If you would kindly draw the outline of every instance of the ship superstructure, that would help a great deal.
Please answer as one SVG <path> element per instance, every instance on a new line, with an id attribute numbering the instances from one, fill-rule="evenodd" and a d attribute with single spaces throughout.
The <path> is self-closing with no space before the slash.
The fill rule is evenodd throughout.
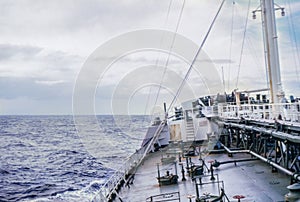
<path id="1" fill-rule="evenodd" d="M 254 16 L 257 11 L 261 12 L 263 21 L 266 57 L 270 87 L 265 89 L 241 91 L 235 90 L 229 94 L 222 93 L 215 95 L 207 95 L 183 102 L 180 106 L 173 107 L 173 113 L 166 113 L 166 120 L 157 120 L 150 126 L 140 149 L 135 152 L 126 162 L 103 186 L 100 193 L 92 200 L 97 201 L 212 201 L 296 201 L 300 200 L 300 99 L 292 96 L 286 100 L 281 82 L 275 19 L 275 6 L 273 1 L 262 0 L 259 10 L 253 12 Z M 279 7 L 282 13 L 284 8 Z"/>

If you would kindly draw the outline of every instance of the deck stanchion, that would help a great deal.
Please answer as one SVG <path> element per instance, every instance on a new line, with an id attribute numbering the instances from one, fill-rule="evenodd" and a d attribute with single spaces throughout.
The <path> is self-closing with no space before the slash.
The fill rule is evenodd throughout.
<path id="1" fill-rule="evenodd" d="M 158 179 L 160 179 L 160 175 L 159 164 L 157 164 L 157 169 L 158 175 Z"/>
<path id="2" fill-rule="evenodd" d="M 196 200 L 194 201 L 199 202 L 200 202 L 199 193 L 197 181 L 197 178 L 195 178 L 195 182 L 196 194 Z"/>
<path id="3" fill-rule="evenodd" d="M 186 179 L 184 173 L 185 173 L 183 163 L 181 162 L 178 164 L 181 165 L 182 181 L 186 181 Z"/>
<path id="4" fill-rule="evenodd" d="M 186 159 L 186 168 L 189 175 L 190 177 L 189 166 L 189 161 L 187 156 Z"/>
<path id="5" fill-rule="evenodd" d="M 174 164 L 175 168 L 175 175 L 178 176 L 177 167 L 177 162 L 175 160 Z"/>
<path id="6" fill-rule="evenodd" d="M 213 163 L 215 161 L 209 161 L 210 165 L 210 168 L 211 176 L 210 180 L 213 180 L 211 181 L 215 180 L 214 174 Z"/>

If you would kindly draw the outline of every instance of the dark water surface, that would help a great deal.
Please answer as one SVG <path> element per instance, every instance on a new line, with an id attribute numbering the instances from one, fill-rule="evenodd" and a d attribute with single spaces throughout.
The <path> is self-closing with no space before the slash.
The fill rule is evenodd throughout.
<path id="1" fill-rule="evenodd" d="M 113 173 L 116 168 L 115 164 L 120 164 L 139 147 L 149 122 L 149 117 L 141 116 L 118 116 L 116 121 L 116 117 L 108 115 L 103 116 L 97 116 L 98 125 L 100 126 L 100 130 L 94 130 L 92 126 L 89 131 L 89 135 L 85 137 L 78 135 L 72 116 L 0 116 L 0 201 L 54 201 L 58 200 L 67 201 L 89 201 L 98 191 L 107 178 Z M 97 155 L 90 151 L 85 142 L 84 138 L 93 139 L 93 144 L 90 145 L 94 151 L 97 151 Z M 82 123 L 88 128 L 91 117 L 85 116 Z M 94 142 L 93 137 L 97 137 Z"/>

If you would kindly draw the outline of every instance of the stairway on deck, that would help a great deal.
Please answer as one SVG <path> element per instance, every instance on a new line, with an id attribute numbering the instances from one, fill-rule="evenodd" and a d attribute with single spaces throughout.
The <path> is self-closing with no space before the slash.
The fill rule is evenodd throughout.
<path id="1" fill-rule="evenodd" d="M 186 120 L 185 124 L 186 128 L 186 140 L 189 141 L 193 141 L 195 140 L 195 136 L 194 127 L 193 121 L 191 118 L 190 120 Z"/>

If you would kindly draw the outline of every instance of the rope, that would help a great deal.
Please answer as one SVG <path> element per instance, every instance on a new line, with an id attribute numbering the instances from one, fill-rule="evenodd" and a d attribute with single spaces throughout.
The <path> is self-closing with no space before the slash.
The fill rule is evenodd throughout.
<path id="1" fill-rule="evenodd" d="M 164 23 L 163 27 L 166 27 L 168 19 L 169 19 L 171 7 L 173 2 L 173 0 L 170 0 L 168 7 L 166 18 Z M 149 92 L 147 98 L 146 105 L 144 110 L 144 114 L 146 114 L 147 109 L 149 105 L 151 92 L 152 92 L 152 86 L 150 86 Z M 157 68 L 158 66 L 158 65 L 160 58 L 160 53 L 156 60 L 155 65 Z M 164 38 L 164 34 L 160 41 L 160 47 Z M 150 119 L 151 121 L 153 117 L 151 117 Z"/>
<path id="2" fill-rule="evenodd" d="M 264 75 L 258 74 L 260 75 L 256 75 L 262 78 L 259 79 L 266 81 L 266 86 L 269 86 L 268 77 L 268 70 L 266 65 L 261 65 L 263 64 L 258 62 L 260 61 L 261 63 L 260 57 L 258 57 L 258 53 L 254 47 L 253 42 L 251 39 L 251 38 L 248 37 L 244 40 L 246 40 L 246 44 L 249 49 L 249 54 L 251 55 L 252 59 L 252 60 L 254 64 L 253 66 L 258 67 L 266 67 L 264 68 L 265 72 Z M 263 62 L 265 61 L 264 59 Z"/>
<path id="3" fill-rule="evenodd" d="M 298 83 L 300 81 L 299 77 L 299 73 L 298 68 L 300 62 L 299 49 L 299 48 L 295 31 L 294 23 L 291 5 L 290 1 L 288 0 L 288 4 L 290 12 L 290 14 L 288 16 L 288 21 L 290 26 L 289 27 L 289 34 L 291 39 L 295 41 L 292 41 L 293 44 L 296 48 L 296 52 L 295 54 L 293 50 L 293 54 L 295 65 L 297 79 Z M 296 56 L 298 60 L 298 64 L 297 66 L 296 58 Z"/>
<path id="4" fill-rule="evenodd" d="M 187 79 L 192 69 L 194 64 L 202 49 L 214 24 L 222 8 L 225 1 L 226 0 L 223 0 L 217 12 L 217 13 L 214 18 L 200 46 L 196 53 L 188 70 L 177 91 L 172 101 L 167 110 L 168 113 L 172 107 L 175 103 L 175 102 L 179 95 L 180 94 L 185 82 Z"/>
<path id="5" fill-rule="evenodd" d="M 164 66 L 164 69 L 162 77 L 160 83 L 158 91 L 155 99 L 154 106 L 157 104 L 159 96 L 162 86 L 162 85 L 166 72 L 169 62 L 171 53 L 174 46 L 174 45 L 176 38 L 179 26 L 181 21 L 184 8 L 185 4 L 185 0 L 183 0 L 183 1 L 180 12 L 177 22 L 174 34 L 172 40 L 172 41 L 167 58 L 166 62 Z"/>
<path id="6" fill-rule="evenodd" d="M 248 3 L 248 7 L 247 14 L 244 31 L 243 36 L 242 46 L 240 56 L 238 68 L 238 70 L 236 84 L 236 89 L 238 86 L 239 78 L 241 65 L 243 52 L 244 50 L 245 39 L 247 26 L 248 22 L 248 18 L 250 9 L 250 4 L 251 0 L 249 0 Z"/>
<path id="7" fill-rule="evenodd" d="M 231 59 L 232 55 L 232 51 L 233 35 L 233 29 L 234 19 L 234 15 L 235 1 L 233 1 L 232 11 L 231 22 L 231 26 L 230 41 L 229 57 L 230 62 L 232 58 Z M 231 70 L 230 72 L 231 66 L 231 61 L 228 65 L 228 76 L 227 87 L 229 91 L 230 89 L 230 78 L 231 74 L 230 76 Z"/>

